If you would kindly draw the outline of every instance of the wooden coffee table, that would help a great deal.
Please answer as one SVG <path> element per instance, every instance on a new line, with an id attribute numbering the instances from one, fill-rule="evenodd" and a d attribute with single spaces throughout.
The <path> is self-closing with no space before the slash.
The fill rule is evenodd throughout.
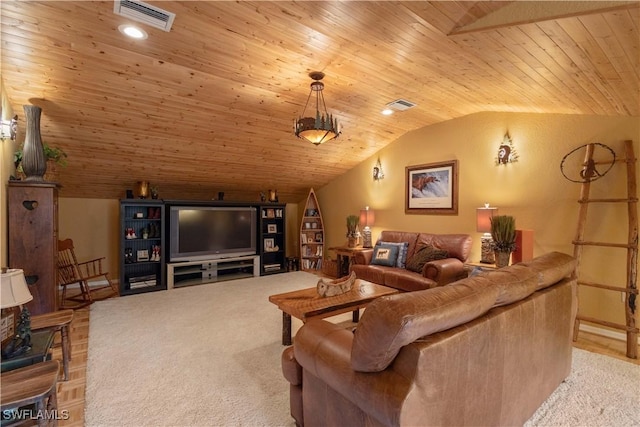
<path id="1" fill-rule="evenodd" d="M 291 333 L 291 315 L 305 322 L 314 318 L 325 318 L 351 311 L 353 312 L 353 321 L 357 322 L 359 318 L 359 309 L 364 307 L 378 297 L 394 294 L 399 292 L 398 290 L 366 281 L 357 279 L 350 291 L 344 294 L 328 297 L 322 297 L 318 295 L 316 287 L 299 290 L 270 296 L 269 301 L 277 306 L 282 312 L 283 325 L 282 340 L 282 345 L 291 345 L 292 340 Z"/>

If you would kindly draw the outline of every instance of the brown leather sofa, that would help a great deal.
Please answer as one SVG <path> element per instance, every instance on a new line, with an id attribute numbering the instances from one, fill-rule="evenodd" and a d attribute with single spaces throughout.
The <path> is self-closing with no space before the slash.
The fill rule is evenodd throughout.
<path id="1" fill-rule="evenodd" d="M 528 262 L 473 276 L 442 287 L 379 298 L 367 307 L 355 332 L 323 320 L 313 320 L 303 325 L 296 335 L 294 345 L 285 350 L 282 357 L 283 374 L 290 383 L 291 413 L 298 426 L 409 426 L 522 425 L 570 373 L 572 349 L 572 329 L 577 307 L 574 274 L 575 258 L 554 251 Z"/>
<path id="2" fill-rule="evenodd" d="M 448 252 L 448 258 L 426 262 L 420 273 L 403 268 L 371 264 L 374 249 L 361 251 L 356 253 L 350 269 L 355 272 L 358 278 L 404 291 L 413 291 L 427 289 L 446 284 L 467 276 L 463 263 L 469 258 L 472 242 L 471 237 L 466 234 L 439 234 L 393 231 L 382 231 L 378 241 L 396 243 L 408 242 L 406 258 L 408 262 L 415 254 L 418 248 L 426 244 Z"/>

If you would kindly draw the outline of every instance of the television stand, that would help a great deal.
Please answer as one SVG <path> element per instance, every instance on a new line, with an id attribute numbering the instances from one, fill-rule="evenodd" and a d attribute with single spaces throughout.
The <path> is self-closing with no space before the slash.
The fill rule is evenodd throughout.
<path id="1" fill-rule="evenodd" d="M 194 261 L 176 262 L 167 264 L 167 289 L 182 287 L 243 278 L 258 277 L 260 273 L 260 258 L 257 254 L 248 256 L 232 257 L 215 259 Z"/>

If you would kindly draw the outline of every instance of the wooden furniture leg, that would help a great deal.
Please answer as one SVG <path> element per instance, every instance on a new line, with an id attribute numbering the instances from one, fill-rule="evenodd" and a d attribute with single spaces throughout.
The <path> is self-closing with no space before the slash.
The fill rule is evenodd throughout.
<path id="1" fill-rule="evenodd" d="M 282 320 L 283 320 L 282 339 L 282 344 L 287 346 L 292 344 L 292 325 L 291 316 L 283 311 Z"/>
<path id="2" fill-rule="evenodd" d="M 73 318 L 73 310 L 68 309 L 37 315 L 31 316 L 31 329 L 35 331 L 43 329 L 50 329 L 56 332 L 59 331 L 61 335 L 61 343 L 63 362 L 64 381 L 68 381 L 69 377 L 69 362 L 71 359 L 71 354 L 70 333 L 69 329 Z"/>

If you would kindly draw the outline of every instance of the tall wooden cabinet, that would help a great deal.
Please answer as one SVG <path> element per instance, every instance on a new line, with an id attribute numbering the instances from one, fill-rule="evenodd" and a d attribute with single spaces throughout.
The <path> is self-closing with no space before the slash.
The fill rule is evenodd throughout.
<path id="1" fill-rule="evenodd" d="M 307 198 L 302 218 L 300 232 L 300 255 L 301 261 L 300 268 L 303 270 L 321 270 L 324 250 L 324 229 L 322 217 L 319 205 L 313 189 L 311 189 Z"/>
<path id="2" fill-rule="evenodd" d="M 26 305 L 31 314 L 41 314 L 58 310 L 57 261 L 58 225 L 58 188 L 57 184 L 49 182 L 32 183 L 23 181 L 9 181 L 7 193 L 8 215 L 8 267 L 24 270 L 33 300 Z"/>

